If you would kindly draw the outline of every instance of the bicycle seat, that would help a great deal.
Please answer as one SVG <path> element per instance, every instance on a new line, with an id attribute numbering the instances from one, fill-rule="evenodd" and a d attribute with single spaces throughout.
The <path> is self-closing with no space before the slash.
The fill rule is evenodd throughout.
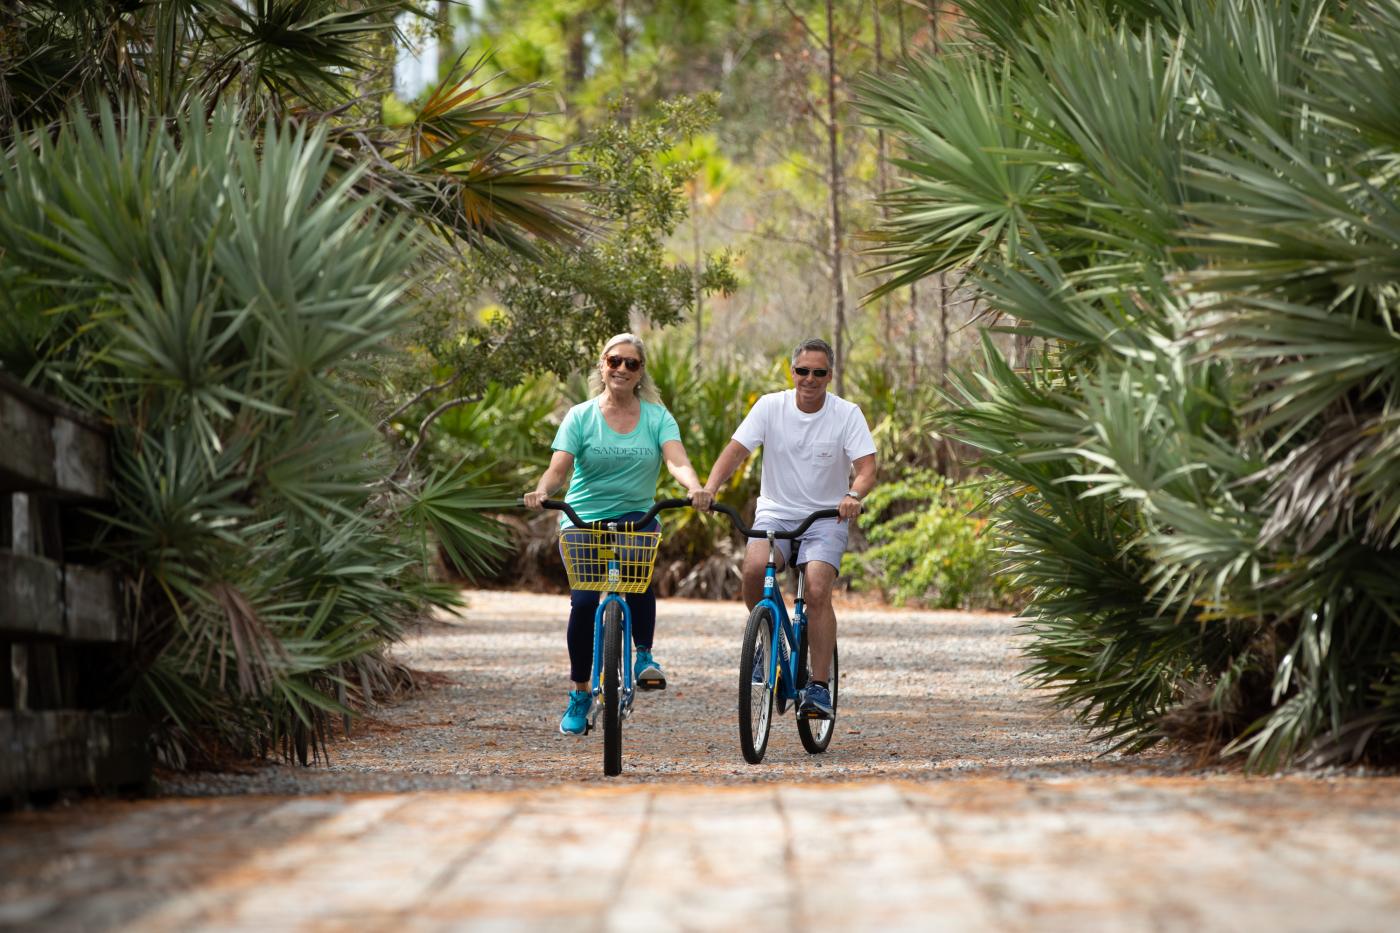
<path id="1" fill-rule="evenodd" d="M 791 552 L 788 564 L 790 568 L 795 570 L 798 566 L 799 558 L 800 539 L 793 539 L 791 543 Z"/>

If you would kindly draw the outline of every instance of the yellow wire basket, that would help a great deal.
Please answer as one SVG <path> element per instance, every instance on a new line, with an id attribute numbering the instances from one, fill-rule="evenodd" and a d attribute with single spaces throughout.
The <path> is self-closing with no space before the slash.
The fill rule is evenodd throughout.
<path id="1" fill-rule="evenodd" d="M 661 535 L 659 531 L 614 531 L 603 529 L 568 528 L 560 532 L 561 550 L 571 588 L 576 590 L 611 591 L 622 593 L 639 593 L 645 591 L 650 582 Z M 617 574 L 610 580 L 609 561 L 616 559 Z"/>

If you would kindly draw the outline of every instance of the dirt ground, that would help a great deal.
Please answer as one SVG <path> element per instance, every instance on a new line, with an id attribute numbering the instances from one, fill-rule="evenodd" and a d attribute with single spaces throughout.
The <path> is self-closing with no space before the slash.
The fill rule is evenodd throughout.
<path id="1" fill-rule="evenodd" d="M 914 612 L 849 601 L 838 609 L 841 666 L 839 719 L 828 752 L 814 757 L 802 749 L 791 714 L 775 718 L 768 756 L 759 767 L 746 764 L 739 751 L 736 715 L 738 657 L 746 616 L 742 604 L 670 599 L 659 601 L 656 652 L 668 672 L 669 689 L 642 693 L 624 731 L 624 773 L 619 779 L 603 778 L 601 731 L 582 737 L 560 735 L 556 727 L 567 701 L 567 655 L 563 634 L 567 600 L 562 596 L 475 590 L 459 615 L 443 615 L 414 632 L 395 654 L 412 668 L 432 674 L 436 685 L 400 704 L 376 711 L 349 739 L 332 744 L 329 765 L 307 769 L 275 764 L 241 775 L 170 776 L 163 785 L 169 794 L 217 793 L 514 789 L 573 782 L 742 784 L 774 781 L 933 780 L 972 775 L 1038 777 L 1116 773 L 1179 773 L 1185 763 L 1163 756 L 1107 756 L 1068 715 L 1053 710 L 1020 679 L 1016 625 L 1004 614 L 977 612 Z"/>

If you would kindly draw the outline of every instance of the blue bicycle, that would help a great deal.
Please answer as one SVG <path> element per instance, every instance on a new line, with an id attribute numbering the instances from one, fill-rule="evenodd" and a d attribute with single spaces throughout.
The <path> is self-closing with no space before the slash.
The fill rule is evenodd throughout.
<path id="1" fill-rule="evenodd" d="M 835 508 L 814 511 L 796 529 L 786 532 L 753 530 L 746 525 L 734 508 L 716 502 L 712 508 L 728 516 L 737 530 L 747 538 L 766 538 L 770 546 L 762 596 L 751 611 L 741 649 L 739 668 L 738 718 L 741 749 L 748 764 L 760 764 L 766 752 L 775 701 L 781 715 L 791 703 L 797 709 L 810 673 L 805 605 L 805 575 L 797 563 L 799 539 L 817 519 L 840 517 Z M 813 755 L 826 751 L 832 737 L 838 696 L 839 674 L 837 651 L 834 644 L 829 682 L 833 713 L 830 720 L 797 713 L 797 729 L 804 748 Z M 791 564 L 796 572 L 796 591 L 792 616 L 788 614 L 780 588 L 776 584 L 777 540 L 792 540 Z"/>
<path id="2" fill-rule="evenodd" d="M 619 775 L 622 767 L 622 723 L 631 713 L 637 685 L 633 681 L 633 651 L 630 607 L 620 594 L 644 592 L 650 582 L 661 535 L 659 530 L 645 530 L 661 510 L 691 506 L 688 499 L 669 499 L 656 502 L 639 520 L 626 522 L 584 522 L 565 501 L 545 499 L 542 507 L 566 513 L 574 527 L 561 529 L 560 544 L 571 589 L 604 592 L 595 613 L 592 669 L 590 687 L 595 702 L 587 728 L 593 729 L 600 714 L 603 720 L 605 776 Z"/>

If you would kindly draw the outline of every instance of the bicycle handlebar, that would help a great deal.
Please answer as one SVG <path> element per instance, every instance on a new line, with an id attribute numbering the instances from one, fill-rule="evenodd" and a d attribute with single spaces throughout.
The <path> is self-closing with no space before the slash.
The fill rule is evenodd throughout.
<path id="1" fill-rule="evenodd" d="M 691 506 L 689 499 L 673 498 L 656 501 L 642 518 L 629 522 L 616 523 L 619 530 L 630 531 L 643 527 L 651 522 L 660 511 Z M 790 531 L 775 531 L 771 533 L 775 539 L 792 540 L 803 535 L 815 521 L 826 518 L 837 518 L 841 514 L 835 507 L 813 511 L 798 527 Z M 541 504 L 543 508 L 564 512 L 576 528 L 605 530 L 610 523 L 604 521 L 584 522 L 568 503 L 562 500 L 545 499 Z M 711 509 L 727 516 L 740 534 L 748 538 L 767 538 L 770 532 L 761 530 L 756 531 L 746 525 L 736 510 L 727 504 L 714 502 Z M 524 499 L 516 499 L 516 506 L 524 507 Z"/>
<path id="2" fill-rule="evenodd" d="M 771 533 L 774 538 L 788 540 L 796 539 L 806 532 L 812 523 L 819 519 L 840 517 L 839 509 L 828 508 L 815 511 L 806 517 L 800 526 L 790 531 L 780 532 L 776 531 Z M 737 530 L 747 538 L 767 538 L 770 532 L 761 530 L 755 531 L 745 524 L 736 510 L 726 504 L 715 502 L 711 508 L 728 516 Z"/>
<path id="3" fill-rule="evenodd" d="M 672 498 L 656 501 L 643 517 L 634 521 L 613 523 L 604 521 L 586 522 L 582 520 L 568 503 L 562 500 L 545 499 L 541 504 L 543 508 L 564 512 L 576 528 L 604 530 L 611 524 L 617 524 L 620 531 L 633 531 L 650 523 L 659 511 L 690 506 L 691 502 L 687 499 Z M 524 498 L 516 499 L 516 506 L 524 506 Z"/>

